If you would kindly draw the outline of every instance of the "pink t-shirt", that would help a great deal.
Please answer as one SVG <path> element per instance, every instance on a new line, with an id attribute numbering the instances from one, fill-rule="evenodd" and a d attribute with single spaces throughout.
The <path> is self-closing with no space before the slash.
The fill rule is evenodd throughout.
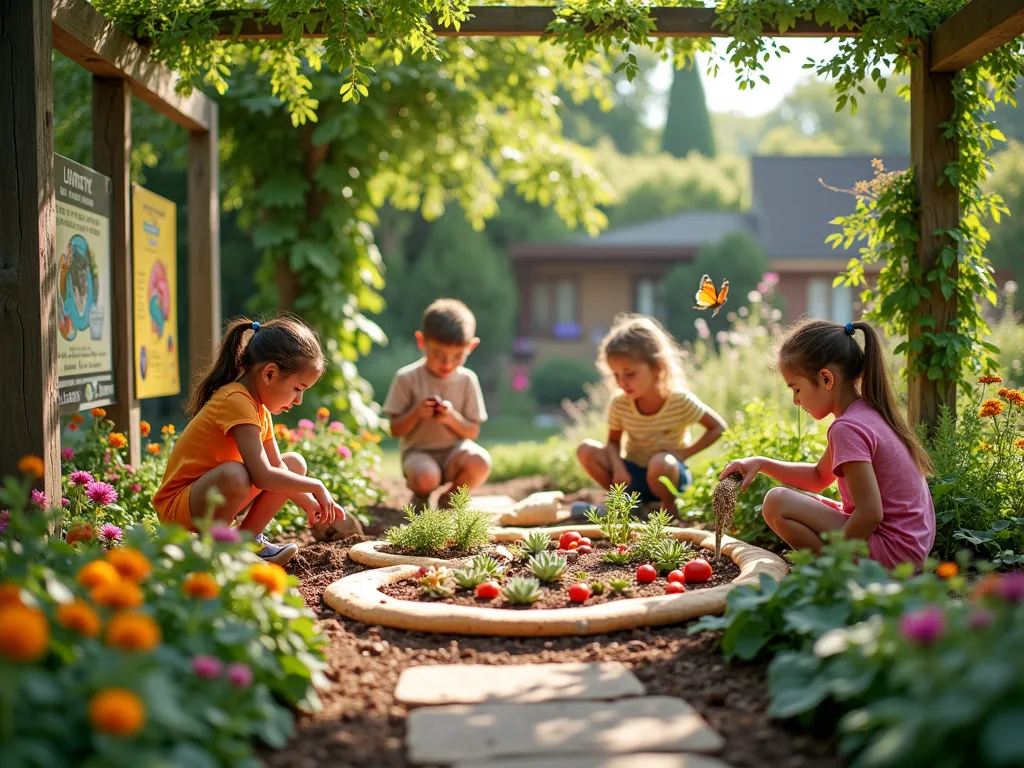
<path id="1" fill-rule="evenodd" d="M 867 541 L 871 558 L 890 568 L 906 562 L 921 566 L 935 543 L 936 524 L 933 503 L 926 480 L 914 463 L 912 454 L 878 411 L 862 399 L 854 402 L 828 429 L 828 442 L 831 448 L 832 470 L 837 478 L 844 514 L 851 515 L 855 507 L 847 486 L 842 465 L 847 462 L 862 461 L 871 463 L 881 495 L 883 520 Z"/>

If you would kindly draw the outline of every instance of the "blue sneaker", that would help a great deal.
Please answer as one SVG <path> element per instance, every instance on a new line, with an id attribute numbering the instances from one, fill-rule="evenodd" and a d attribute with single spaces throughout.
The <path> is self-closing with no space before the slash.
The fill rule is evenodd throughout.
<path id="1" fill-rule="evenodd" d="M 262 545 L 262 549 L 257 553 L 259 557 L 268 562 L 283 566 L 291 560 L 298 551 L 298 546 L 292 543 L 281 546 L 276 545 L 270 542 L 265 535 L 261 533 L 254 538 L 255 543 Z"/>
<path id="2" fill-rule="evenodd" d="M 575 501 L 570 506 L 570 521 L 588 522 L 586 514 L 589 510 L 594 509 L 598 515 L 606 515 L 607 509 L 604 505 L 598 504 L 594 504 L 584 501 Z"/>

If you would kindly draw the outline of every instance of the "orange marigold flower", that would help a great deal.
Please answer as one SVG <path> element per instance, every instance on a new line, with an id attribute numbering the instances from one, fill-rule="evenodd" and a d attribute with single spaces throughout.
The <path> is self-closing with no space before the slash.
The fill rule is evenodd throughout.
<path id="1" fill-rule="evenodd" d="M 1003 403 L 996 399 L 987 399 L 982 404 L 979 414 L 980 417 L 993 417 L 999 415 L 1003 412 Z"/>
<path id="2" fill-rule="evenodd" d="M 1001 388 L 998 393 L 1003 399 L 1012 404 L 1018 406 L 1024 406 L 1024 393 L 1017 389 L 1011 389 Z"/>
<path id="3" fill-rule="evenodd" d="M 148 452 L 154 455 L 157 455 L 161 453 L 161 445 L 158 443 L 150 443 L 147 447 Z"/>
<path id="4" fill-rule="evenodd" d="M 104 584 L 99 586 L 92 591 L 90 597 L 97 604 L 119 611 L 134 610 L 142 606 L 144 598 L 141 588 L 135 583 L 126 579 L 121 579 L 111 584 Z"/>
<path id="5" fill-rule="evenodd" d="M 101 560 L 96 560 L 86 564 L 78 571 L 77 578 L 78 582 L 88 589 L 94 589 L 102 585 L 109 584 L 114 584 L 120 581 L 120 577 L 116 569 L 108 562 Z"/>
<path id="6" fill-rule="evenodd" d="M 250 577 L 253 581 L 262 585 L 272 594 L 281 594 L 287 589 L 287 572 L 280 566 L 273 563 L 258 563 L 251 566 L 249 573 Z"/>
<path id="7" fill-rule="evenodd" d="M 152 567 L 149 561 L 139 550 L 127 547 L 111 549 L 107 554 L 106 559 L 117 570 L 121 577 L 136 582 L 143 580 L 151 572 Z"/>
<path id="8" fill-rule="evenodd" d="M 21 458 L 17 465 L 18 470 L 24 474 L 31 475 L 38 479 L 43 477 L 45 471 L 44 462 L 40 457 L 33 455 L 26 455 Z"/>
<path id="9" fill-rule="evenodd" d="M 174 435 L 176 432 L 175 426 L 172 424 L 166 424 L 161 429 L 162 434 L 167 435 Z"/>
<path id="10" fill-rule="evenodd" d="M 84 417 L 79 413 L 74 413 L 70 418 L 71 422 L 76 424 L 80 424 L 84 423 Z"/>
<path id="11" fill-rule="evenodd" d="M 1024 450 L 1024 439 L 1019 439 L 1015 442 L 1015 446 L 1019 449 L 1020 449 Z"/>
<path id="12" fill-rule="evenodd" d="M 994 445 L 990 443 L 983 443 L 979 446 L 979 450 L 983 452 L 990 452 L 994 450 Z"/>
<path id="13" fill-rule="evenodd" d="M 109 445 L 113 448 L 118 449 L 126 447 L 128 444 L 128 440 L 124 434 L 116 432 L 112 432 L 107 439 Z"/>
<path id="14" fill-rule="evenodd" d="M 71 431 L 78 431 L 79 427 L 77 423 L 73 422 L 69 424 L 68 425 L 68 429 Z"/>
<path id="15" fill-rule="evenodd" d="M 324 407 L 319 407 L 316 413 L 317 419 L 320 421 L 326 422 L 330 416 L 330 412 L 328 408 Z"/>
<path id="16" fill-rule="evenodd" d="M 138 613 L 121 613 L 114 616 L 110 621 L 107 628 L 106 638 L 109 645 L 124 650 L 131 651 L 148 652 L 160 644 L 162 636 L 161 628 L 153 618 L 147 615 Z"/>
<path id="17" fill-rule="evenodd" d="M 142 437 L 146 437 L 150 434 L 151 430 L 151 426 L 148 422 L 144 420 L 140 422 L 140 433 Z"/>
<path id="18" fill-rule="evenodd" d="M 88 706 L 89 719 L 96 730 L 114 736 L 121 737 L 132 736 L 142 728 L 146 721 L 146 712 L 141 699 L 132 691 L 121 688 L 109 688 L 96 693 L 91 699 Z"/>
<path id="19" fill-rule="evenodd" d="M 989 595 L 996 594 L 998 590 L 1002 577 L 997 573 L 992 572 L 984 575 L 976 584 L 972 593 L 972 599 L 979 600 Z"/>
<path id="20" fill-rule="evenodd" d="M 1001 383 L 1002 381 L 1001 377 L 997 375 L 986 375 L 978 378 L 978 382 L 982 384 L 986 384 Z"/>
<path id="21" fill-rule="evenodd" d="M 68 532 L 66 536 L 66 542 L 69 544 L 74 544 L 80 541 L 91 541 L 95 535 L 93 526 L 89 524 L 79 524 L 72 527 Z"/>
<path id="22" fill-rule="evenodd" d="M 959 569 L 956 563 L 946 561 L 948 562 L 943 562 L 936 568 L 936 573 L 940 578 L 947 579 L 954 577 L 959 573 Z"/>
<path id="23" fill-rule="evenodd" d="M 49 625 L 45 615 L 40 610 L 19 604 L 0 606 L 0 656 L 14 662 L 31 662 L 37 660 L 43 656 L 49 644 Z"/>
<path id="24" fill-rule="evenodd" d="M 93 408 L 91 411 L 91 415 L 95 418 L 100 419 L 106 417 L 107 413 L 103 408 Z"/>
<path id="25" fill-rule="evenodd" d="M 0 608 L 15 605 L 22 605 L 21 592 L 21 586 L 13 583 L 4 583 L 0 585 Z"/>
<path id="26" fill-rule="evenodd" d="M 290 436 L 290 430 L 286 425 L 282 424 L 275 424 L 275 433 L 279 439 L 288 439 Z"/>
<path id="27" fill-rule="evenodd" d="M 77 599 L 73 602 L 60 605 L 57 610 L 57 619 L 62 626 L 86 637 L 94 637 L 99 634 L 101 627 L 101 621 L 99 615 L 84 600 Z"/>
<path id="28" fill-rule="evenodd" d="M 195 572 L 188 574 L 183 583 L 182 589 L 185 594 L 195 599 L 206 600 L 216 598 L 219 593 L 220 588 L 216 580 L 211 574 L 204 572 Z"/>

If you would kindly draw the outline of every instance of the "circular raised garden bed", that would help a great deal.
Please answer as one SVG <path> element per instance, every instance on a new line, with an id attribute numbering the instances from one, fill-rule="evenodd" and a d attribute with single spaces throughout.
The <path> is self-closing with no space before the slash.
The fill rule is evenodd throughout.
<path id="1" fill-rule="evenodd" d="M 739 569 L 739 574 L 729 583 L 702 589 L 693 589 L 679 594 L 621 598 L 599 604 L 565 608 L 521 610 L 402 599 L 390 596 L 381 591 L 381 587 L 415 577 L 420 568 L 434 565 L 457 566 L 466 559 L 440 560 L 377 553 L 370 546 L 363 549 L 402 562 L 348 576 L 327 586 L 323 600 L 341 615 L 369 624 L 416 631 L 499 636 L 547 636 L 599 634 L 631 628 L 672 624 L 706 615 L 722 614 L 729 592 L 738 585 L 758 583 L 763 573 L 778 581 L 788 572 L 784 561 L 773 553 L 729 537 L 723 537 L 723 552 Z M 714 532 L 670 527 L 666 532 L 678 539 L 712 551 L 714 546 Z M 592 539 L 605 538 L 596 526 L 560 526 L 541 530 L 556 539 L 564 531 L 575 530 Z M 492 530 L 492 539 L 498 543 L 522 540 L 529 531 L 521 529 Z M 361 563 L 361 554 L 352 558 Z"/>

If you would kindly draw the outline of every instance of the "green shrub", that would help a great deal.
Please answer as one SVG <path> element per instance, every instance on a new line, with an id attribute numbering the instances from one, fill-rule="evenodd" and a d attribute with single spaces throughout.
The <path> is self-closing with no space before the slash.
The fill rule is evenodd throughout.
<path id="1" fill-rule="evenodd" d="M 586 385 L 597 383 L 601 378 L 592 361 L 575 358 L 552 357 L 544 360 L 537 364 L 532 373 L 531 389 L 539 406 L 558 406 L 566 399 L 573 401 L 586 397 Z"/>
<path id="2" fill-rule="evenodd" d="M 586 487 L 593 487 L 593 482 L 585 473 L 576 458 L 576 446 L 559 437 L 553 437 L 545 442 L 526 442 L 509 445 L 496 445 L 491 450 L 492 468 L 489 480 L 494 483 L 523 477 L 544 476 L 553 487 L 567 493 L 572 493 Z"/>
<path id="3" fill-rule="evenodd" d="M 456 550 L 465 552 L 490 543 L 490 537 L 491 517 L 489 513 L 478 510 L 471 507 L 471 498 L 468 488 L 462 487 L 452 496 L 451 505 L 451 513 L 454 518 L 454 527 L 452 537 L 452 543 Z"/>
<path id="4" fill-rule="evenodd" d="M 639 521 L 632 515 L 632 511 L 638 506 L 640 497 L 638 493 L 627 493 L 625 484 L 617 484 L 610 489 L 606 499 L 606 510 L 603 514 L 592 508 L 586 511 L 586 517 L 589 522 L 599 527 L 607 540 L 616 546 L 630 543 L 632 526 Z"/>
<path id="5" fill-rule="evenodd" d="M 387 541 L 396 547 L 417 555 L 433 555 L 450 548 L 460 552 L 466 552 L 489 543 L 490 514 L 469 507 L 471 499 L 467 488 L 463 487 L 453 496 L 451 509 L 424 509 L 418 513 L 409 505 L 404 509 L 407 524 L 390 528 L 385 534 Z"/>

